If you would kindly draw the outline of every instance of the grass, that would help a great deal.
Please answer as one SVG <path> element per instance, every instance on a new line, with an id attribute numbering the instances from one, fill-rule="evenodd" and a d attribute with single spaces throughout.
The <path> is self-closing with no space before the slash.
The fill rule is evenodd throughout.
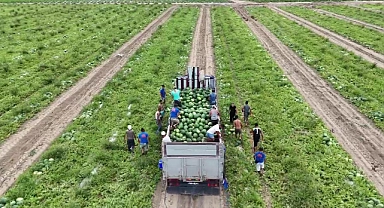
<path id="1" fill-rule="evenodd" d="M 24 207 L 151 207 L 151 201 L 152 195 L 161 176 L 161 171 L 156 167 L 160 156 L 160 146 L 161 140 L 155 135 L 156 127 L 153 117 L 158 100 L 153 98 L 157 96 L 161 84 L 165 84 L 169 90 L 172 85 L 171 80 L 179 73 L 185 71 L 195 24 L 197 20 L 199 9 L 189 7 L 179 9 L 166 24 L 161 27 L 145 45 L 137 51 L 130 61 L 107 85 L 100 94 L 93 99 L 92 103 L 85 108 L 80 116 L 68 127 L 63 135 L 55 141 L 48 151 L 43 154 L 41 161 L 30 168 L 18 179 L 15 185 L 5 195 L 12 200 L 19 196 L 24 198 Z M 138 147 L 136 154 L 130 155 L 127 151 L 123 140 L 126 126 L 131 123 L 137 134 L 143 126 L 151 137 L 150 149 L 148 155 L 140 156 Z M 54 162 L 50 164 L 48 169 L 44 171 L 42 175 L 34 175 L 33 171 L 41 171 L 44 159 L 54 158 Z M 115 137 L 115 142 L 110 142 L 112 137 Z"/>
<path id="2" fill-rule="evenodd" d="M 244 142 L 244 148 L 235 147 L 237 143 L 232 137 L 226 138 L 227 156 L 227 174 L 230 185 L 231 207 L 259 207 L 263 206 L 261 199 L 261 185 L 269 186 L 273 207 L 317 207 L 356 207 L 360 204 L 364 204 L 371 197 L 380 198 L 372 184 L 364 177 L 360 173 L 346 152 L 340 147 L 332 136 L 326 135 L 328 131 L 323 123 L 303 100 L 301 96 L 284 75 L 282 71 L 236 13 L 231 8 L 214 8 L 213 17 L 215 56 L 218 76 L 219 90 L 219 103 L 221 112 L 227 115 L 226 110 L 232 101 L 240 108 L 247 99 L 253 109 L 254 115 L 250 119 L 251 124 L 258 122 L 265 133 L 266 140 L 263 144 L 267 155 L 266 171 L 265 180 L 261 181 L 254 171 L 255 167 L 250 150 L 250 143 Z M 272 21 L 276 17 L 272 14 L 267 13 L 262 9 L 254 9 L 253 14 Z M 323 141 L 330 139 L 329 143 Z"/>
<path id="3" fill-rule="evenodd" d="M 18 6 L 10 5 L 2 5 L 0 12 L 2 16 L 0 21 L 3 26 L 0 30 L 0 85 L 1 89 L 0 96 L 0 143 L 19 128 L 24 122 L 32 117 L 42 109 L 47 106 L 59 95 L 74 84 L 81 78 L 87 75 L 87 72 L 109 57 L 119 47 L 139 32 L 165 10 L 168 6 L 98 5 L 22 5 Z"/>
<path id="4" fill-rule="evenodd" d="M 376 25 L 384 28 L 384 20 L 383 22 L 384 15 L 364 10 L 357 8 L 345 6 L 317 6 L 320 8 L 337 14 L 352 18 L 358 20 L 368 23 Z M 383 8 L 383 12 L 384 10 L 384 6 L 382 6 Z"/>
<path id="5" fill-rule="evenodd" d="M 384 129 L 384 107 L 382 104 L 384 101 L 384 92 L 380 86 L 384 86 L 384 70 L 368 62 L 348 51 L 336 45 L 294 22 L 287 19 L 265 8 L 249 8 L 249 11 L 260 21 L 265 25 L 284 43 L 294 51 L 310 66 L 318 72 L 320 76 L 326 80 L 344 97 L 354 104 L 364 114 L 371 119 L 379 128 Z M 269 16 L 271 18 L 265 18 L 265 15 Z"/>
<path id="6" fill-rule="evenodd" d="M 282 9 L 286 11 L 308 20 L 320 26 L 325 28 L 338 34 L 346 37 L 351 40 L 360 44 L 367 48 L 371 49 L 384 55 L 384 44 L 382 44 L 384 41 L 384 35 L 378 31 L 361 26 L 355 25 L 346 21 L 335 18 L 324 14 L 320 14 L 312 10 L 306 8 L 298 7 L 282 7 Z"/>

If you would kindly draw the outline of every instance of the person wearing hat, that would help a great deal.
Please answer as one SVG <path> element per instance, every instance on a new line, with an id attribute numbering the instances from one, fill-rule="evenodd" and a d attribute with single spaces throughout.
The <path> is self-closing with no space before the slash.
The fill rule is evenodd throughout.
<path id="1" fill-rule="evenodd" d="M 163 144 L 165 142 L 173 142 L 169 139 L 171 138 L 165 133 L 167 132 L 163 131 L 161 132 L 162 140 Z"/>
<path id="2" fill-rule="evenodd" d="M 128 151 L 132 153 L 134 152 L 135 142 L 135 140 L 136 136 L 134 131 L 133 130 L 131 125 L 128 125 L 127 130 L 125 136 L 125 141 L 127 145 Z"/>
<path id="3" fill-rule="evenodd" d="M 212 107 L 209 113 L 210 118 L 212 123 L 212 125 L 214 125 L 218 124 L 219 114 L 218 109 L 217 111 L 216 106 L 212 105 Z"/>
<path id="4" fill-rule="evenodd" d="M 175 86 L 174 88 L 171 92 L 171 96 L 173 97 L 174 103 L 176 105 L 180 107 L 181 107 L 180 94 L 180 90 L 178 90 Z"/>

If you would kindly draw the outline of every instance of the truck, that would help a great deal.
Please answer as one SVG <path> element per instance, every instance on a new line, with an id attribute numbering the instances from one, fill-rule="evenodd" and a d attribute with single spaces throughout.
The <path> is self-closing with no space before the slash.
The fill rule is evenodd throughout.
<path id="1" fill-rule="evenodd" d="M 177 77 L 174 81 L 175 87 L 181 91 L 180 123 L 173 130 L 170 119 L 167 128 L 167 134 L 171 139 L 172 142 L 164 142 L 162 145 L 162 176 L 167 192 L 172 191 L 178 194 L 200 194 L 204 195 L 211 194 L 219 194 L 221 186 L 223 182 L 225 173 L 225 148 L 223 139 L 219 138 L 214 142 L 205 142 L 206 131 L 214 125 L 210 122 L 209 111 L 212 107 L 208 101 L 208 97 L 211 91 L 216 88 L 216 80 L 214 76 L 204 76 L 204 80 L 199 75 L 199 67 L 188 67 L 188 75 Z"/>

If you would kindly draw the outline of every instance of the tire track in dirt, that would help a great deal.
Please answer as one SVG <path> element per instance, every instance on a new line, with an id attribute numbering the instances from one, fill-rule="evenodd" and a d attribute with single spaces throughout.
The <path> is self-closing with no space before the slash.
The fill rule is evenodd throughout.
<path id="1" fill-rule="evenodd" d="M 214 61 L 212 32 L 211 21 L 210 8 L 206 6 L 200 7 L 200 13 L 196 25 L 194 33 L 191 52 L 190 53 L 188 65 L 191 66 L 199 66 L 201 70 L 204 70 L 204 74 L 209 75 L 214 75 L 214 70 L 215 66 Z M 152 207 L 155 208 L 220 208 L 224 207 L 224 198 L 223 194 L 216 196 L 207 195 L 201 196 L 174 194 L 167 193 L 165 189 L 165 184 L 162 180 L 157 187 L 152 200 Z"/>
<path id="2" fill-rule="evenodd" d="M 268 51 L 296 88 L 301 94 L 314 111 L 324 122 L 328 128 L 332 130 L 333 134 L 337 139 L 341 145 L 351 156 L 355 163 L 373 183 L 380 194 L 384 196 L 384 133 L 376 128 L 372 122 L 358 111 L 358 109 L 346 100 L 334 89 L 325 81 L 297 55 L 273 35 L 270 31 L 257 21 L 251 19 L 247 13 L 246 15 L 250 20 L 246 22 L 256 36 Z"/>
<path id="3" fill-rule="evenodd" d="M 350 51 L 370 62 L 377 65 L 379 67 L 384 69 L 384 55 L 378 53 L 372 50 L 366 48 L 354 42 L 347 39 L 342 36 L 321 27 L 315 24 L 304 19 L 275 7 L 268 7 L 273 11 L 293 21 L 302 26 L 323 37 L 327 39 L 333 43 L 342 47 L 349 51 Z"/>
<path id="4" fill-rule="evenodd" d="M 42 153 L 48 148 L 53 140 L 59 136 L 66 127 L 81 111 L 92 99 L 95 95 L 99 93 L 106 84 L 125 64 L 128 60 L 151 36 L 157 29 L 159 25 L 164 24 L 170 17 L 178 6 L 172 6 L 153 21 L 143 30 L 126 43 L 99 66 L 92 70 L 87 77 L 83 78 L 74 86 L 61 95 L 45 109 L 40 112 L 32 119 L 24 124 L 17 133 L 10 136 L 0 147 L 0 195 L 2 195 L 8 190 L 18 177 L 22 173 L 39 158 Z"/>
<path id="5" fill-rule="evenodd" d="M 350 22 L 357 25 L 363 26 L 367 28 L 369 28 L 375 30 L 384 34 L 384 28 L 371 24 L 361 21 L 351 18 L 341 15 L 324 10 L 320 9 L 312 9 L 315 11 L 321 14 L 324 14 L 329 16 L 334 17 L 338 19 Z"/>

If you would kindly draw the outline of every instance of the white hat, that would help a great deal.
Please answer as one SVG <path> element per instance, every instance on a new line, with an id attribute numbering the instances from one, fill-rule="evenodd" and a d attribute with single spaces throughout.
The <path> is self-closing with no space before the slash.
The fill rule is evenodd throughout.
<path id="1" fill-rule="evenodd" d="M 132 128 L 132 126 L 130 125 L 128 125 L 128 130 L 131 130 Z"/>
<path id="2" fill-rule="evenodd" d="M 163 136 L 167 135 L 166 134 L 165 131 L 162 131 L 161 134 Z"/>

